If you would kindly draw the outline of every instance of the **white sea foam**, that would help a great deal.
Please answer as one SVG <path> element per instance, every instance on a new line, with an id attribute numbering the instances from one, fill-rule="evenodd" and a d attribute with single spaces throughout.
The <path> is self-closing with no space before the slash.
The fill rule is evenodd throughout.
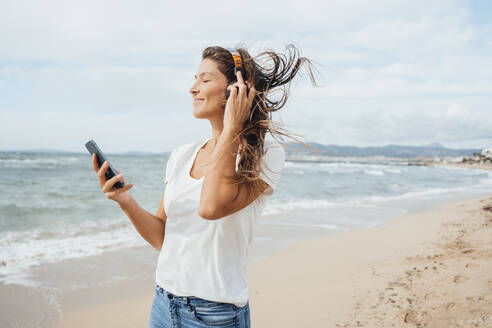
<path id="1" fill-rule="evenodd" d="M 299 171 L 293 169 L 300 169 L 315 172 L 325 172 L 330 174 L 345 173 L 356 173 L 358 172 L 371 175 L 385 176 L 385 172 L 390 173 L 400 173 L 408 171 L 408 167 L 401 165 L 379 164 L 356 163 L 344 162 L 335 162 L 331 163 L 321 162 L 286 162 L 285 166 L 287 170 L 292 170 L 293 174 Z"/>
<path id="2" fill-rule="evenodd" d="M 93 256 L 107 251 L 129 247 L 145 245 L 145 241 L 136 234 L 131 224 L 123 220 L 104 220 L 99 222 L 85 221 L 76 226 L 58 226 L 48 230 L 41 228 L 21 232 L 11 231 L 4 232 L 0 244 L 0 275 L 7 276 L 0 279 L 6 282 L 14 274 L 19 280 L 19 273 L 30 267 L 46 263 L 56 263 L 66 259 Z"/>
<path id="3" fill-rule="evenodd" d="M 322 199 L 296 198 L 290 198 L 276 199 L 266 205 L 263 211 L 263 215 L 274 215 L 298 210 L 309 209 L 324 209 L 334 207 L 363 207 L 380 206 L 377 204 L 384 202 L 408 199 L 418 199 L 424 196 L 429 197 L 439 197 L 458 192 L 471 191 L 472 188 L 478 189 L 485 189 L 492 185 L 492 174 L 488 174 L 488 176 L 479 180 L 478 184 L 472 187 L 468 185 L 451 187 L 437 187 L 410 191 L 401 194 L 381 196 L 383 195 L 374 195 L 361 197 L 354 199 L 334 199 L 330 200 Z M 398 188 L 397 184 L 393 184 L 393 189 Z"/>
<path id="4" fill-rule="evenodd" d="M 433 188 L 422 190 L 411 191 L 403 194 L 388 196 L 380 196 L 376 195 L 372 196 L 364 197 L 365 200 L 376 202 L 383 202 L 387 201 L 407 199 L 414 198 L 419 198 L 423 196 L 434 196 L 461 191 L 467 190 L 467 187 L 455 187 L 453 188 Z"/>
<path id="5" fill-rule="evenodd" d="M 0 159 L 0 167 L 23 168 L 31 168 L 44 167 L 48 166 L 50 167 L 55 166 L 68 165 L 72 164 L 81 160 L 81 157 L 58 157 L 54 158 L 8 158 Z"/>
<path id="6" fill-rule="evenodd" d="M 395 169 L 384 169 L 384 172 L 398 174 L 402 173 L 402 170 L 397 168 L 393 168 Z"/>
<path id="7" fill-rule="evenodd" d="M 349 200 L 341 201 L 320 199 L 316 200 L 312 199 L 300 199 L 279 199 L 277 202 L 267 203 L 263 211 L 263 215 L 271 215 L 289 212 L 297 210 L 308 209 L 321 209 L 340 206 L 349 206 L 364 207 L 368 204 L 357 200 Z"/>
<path id="8" fill-rule="evenodd" d="M 378 176 L 383 176 L 386 174 L 381 170 L 364 170 L 363 172 L 366 174 Z"/>

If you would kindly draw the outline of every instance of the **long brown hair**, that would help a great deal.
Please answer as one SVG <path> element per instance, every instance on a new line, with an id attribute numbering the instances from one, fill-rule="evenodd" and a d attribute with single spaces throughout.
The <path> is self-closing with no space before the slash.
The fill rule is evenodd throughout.
<path id="1" fill-rule="evenodd" d="M 265 187 L 259 175 L 262 170 L 259 164 L 264 154 L 264 144 L 266 133 L 269 132 L 278 141 L 275 135 L 280 136 L 279 140 L 283 141 L 282 135 L 297 141 L 308 147 L 313 148 L 291 135 L 300 135 L 289 133 L 280 123 L 272 121 L 272 113 L 281 109 L 285 104 L 289 96 L 290 84 L 299 71 L 301 66 L 305 65 L 313 86 L 319 86 L 314 78 L 312 61 L 305 57 L 301 57 L 298 49 L 290 43 L 286 48 L 288 55 L 277 53 L 272 50 L 267 50 L 252 58 L 247 50 L 241 47 L 235 48 L 240 54 L 242 58 L 244 74 L 247 80 L 252 82 L 257 92 L 252 104 L 249 118 L 244 123 L 242 129 L 231 142 L 239 141 L 239 151 L 240 157 L 237 171 L 231 182 L 235 184 L 248 183 L 251 194 Z M 217 63 L 219 71 L 225 75 L 229 85 L 237 80 L 234 73 L 234 64 L 231 54 L 227 49 L 217 46 L 211 46 L 203 50 L 202 60 L 208 58 L 213 60 Z M 273 62 L 273 67 L 263 67 L 258 63 L 263 63 L 265 57 Z M 271 95 L 280 89 L 283 97 L 277 100 L 272 99 Z M 224 97 L 224 107 L 227 99 Z M 220 152 L 219 157 L 224 154 Z"/>

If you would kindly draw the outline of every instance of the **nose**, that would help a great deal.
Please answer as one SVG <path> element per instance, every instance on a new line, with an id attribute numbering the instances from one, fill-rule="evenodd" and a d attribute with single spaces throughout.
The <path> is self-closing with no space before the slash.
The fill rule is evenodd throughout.
<path id="1" fill-rule="evenodd" d="M 189 93 L 193 95 L 194 95 L 199 92 L 198 91 L 198 90 L 196 86 L 197 83 L 195 82 L 189 90 Z"/>

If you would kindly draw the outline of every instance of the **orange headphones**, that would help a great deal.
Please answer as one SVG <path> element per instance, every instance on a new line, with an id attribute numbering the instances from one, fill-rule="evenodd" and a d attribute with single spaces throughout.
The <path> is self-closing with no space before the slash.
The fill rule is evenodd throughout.
<path id="1" fill-rule="evenodd" d="M 237 72 L 240 70 L 244 81 L 246 81 L 247 80 L 244 69 L 243 70 L 242 63 L 242 59 L 240 53 L 236 50 L 231 48 L 227 48 L 227 49 L 230 53 L 233 59 L 234 63 L 234 82 L 237 82 Z M 226 89 L 226 98 L 228 98 L 230 94 L 230 91 Z M 246 94 L 248 93 L 248 85 L 247 87 Z"/>

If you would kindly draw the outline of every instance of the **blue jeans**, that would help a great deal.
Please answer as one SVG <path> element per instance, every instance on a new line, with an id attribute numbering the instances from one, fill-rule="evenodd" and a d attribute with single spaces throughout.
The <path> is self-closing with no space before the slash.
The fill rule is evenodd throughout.
<path id="1" fill-rule="evenodd" d="M 155 296 L 152 305 L 148 328 L 191 328 L 214 327 L 221 327 L 250 328 L 250 321 L 249 300 L 244 307 L 239 307 L 234 304 L 211 301 L 195 297 L 176 296 L 157 285 L 155 287 Z"/>

